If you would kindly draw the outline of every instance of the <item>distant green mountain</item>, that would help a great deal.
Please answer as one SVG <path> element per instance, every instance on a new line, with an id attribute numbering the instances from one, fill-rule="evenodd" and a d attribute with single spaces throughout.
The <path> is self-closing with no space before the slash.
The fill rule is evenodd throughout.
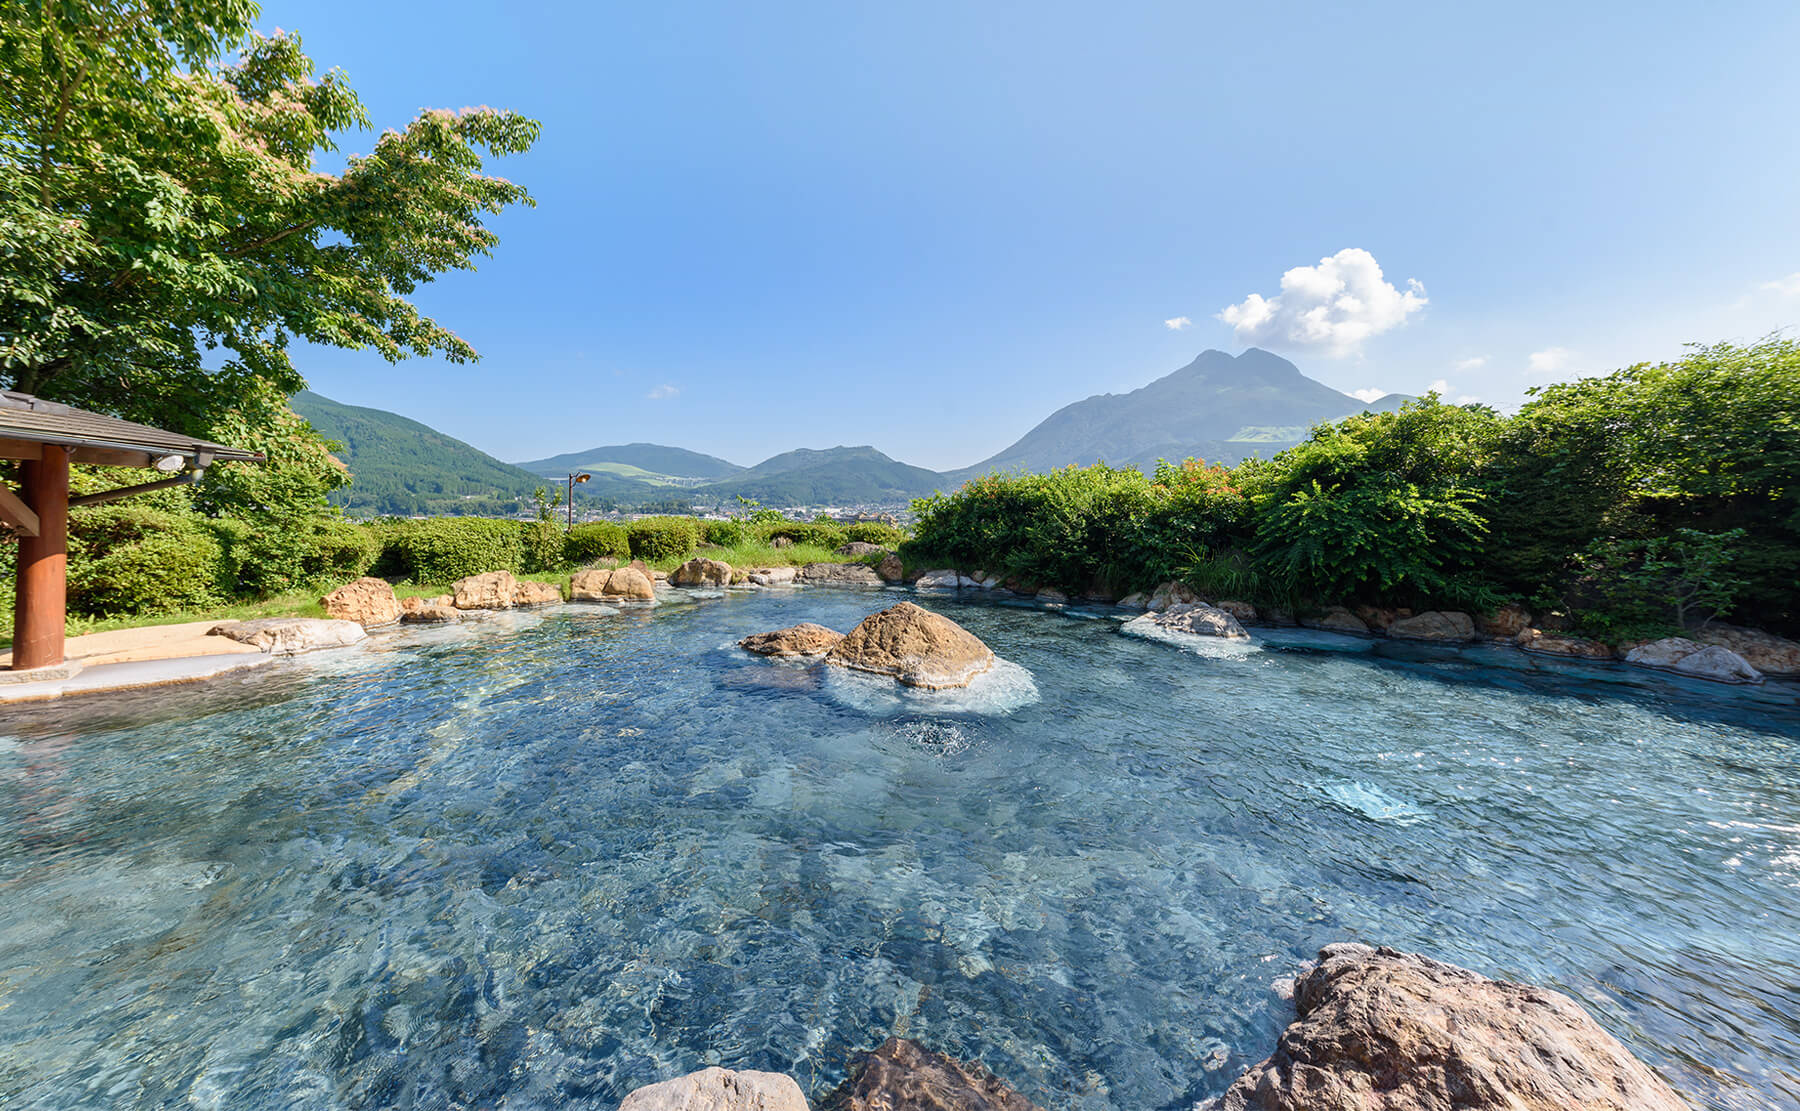
<path id="1" fill-rule="evenodd" d="M 680 448 L 644 443 L 604 446 L 517 464 L 520 468 L 544 476 L 562 478 L 576 470 L 607 471 L 632 477 L 667 476 L 673 478 L 711 480 L 720 479 L 744 471 L 742 467 L 716 457 Z M 637 474 L 615 470 L 617 466 L 636 468 Z"/>
<path id="2" fill-rule="evenodd" d="M 468 513 L 493 514 L 508 513 L 529 502 L 534 487 L 546 484 L 540 476 L 502 462 L 468 444 L 408 418 L 382 410 L 344 404 L 305 390 L 291 398 L 292 407 L 323 435 L 344 445 L 338 455 L 352 473 L 352 485 L 333 495 L 333 501 L 351 510 L 400 515 Z"/>
<path id="3" fill-rule="evenodd" d="M 693 489 L 694 500 L 710 499 L 724 502 L 741 495 L 774 506 L 830 504 L 850 505 L 900 502 L 928 494 L 945 485 L 943 477 L 936 472 L 900 463 L 869 446 L 839 447 L 823 450 L 801 449 L 777 455 L 724 480 Z"/>
<path id="4" fill-rule="evenodd" d="M 1231 465 L 1251 456 L 1266 458 L 1304 439 L 1312 425 L 1366 410 L 1381 411 L 1397 407 L 1408 398 L 1395 394 L 1367 404 L 1305 376 L 1291 361 L 1253 347 L 1236 357 L 1215 349 L 1203 352 L 1190 364 L 1130 393 L 1097 395 L 1059 409 L 1011 446 L 972 467 L 948 473 L 944 478 L 955 483 L 997 471 L 1039 471 L 1102 460 L 1114 465 L 1152 469 L 1159 458 L 1177 461 L 1190 457 Z"/>

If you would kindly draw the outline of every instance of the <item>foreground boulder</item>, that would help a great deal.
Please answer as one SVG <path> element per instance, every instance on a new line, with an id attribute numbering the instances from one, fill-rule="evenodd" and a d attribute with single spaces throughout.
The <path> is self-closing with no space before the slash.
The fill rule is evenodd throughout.
<path id="1" fill-rule="evenodd" d="M 668 577 L 671 585 L 689 587 L 714 587 L 721 588 L 730 584 L 732 580 L 732 569 L 728 563 L 707 558 L 693 558 L 680 566 Z"/>
<path id="2" fill-rule="evenodd" d="M 711 1067 L 700 1071 L 634 1090 L 621 1102 L 619 1111 L 807 1111 L 808 1106 L 799 1085 L 790 1077 L 778 1073 Z"/>
<path id="3" fill-rule="evenodd" d="M 268 618 L 255 620 L 222 623 L 209 629 L 209 635 L 219 635 L 254 646 L 271 655 L 286 656 L 317 650 L 352 645 L 366 638 L 364 627 L 354 621 L 310 618 Z"/>
<path id="4" fill-rule="evenodd" d="M 814 623 L 802 623 L 788 628 L 753 635 L 738 641 L 739 647 L 756 654 L 778 657 L 806 657 L 823 656 L 843 639 L 843 634 Z"/>
<path id="5" fill-rule="evenodd" d="M 821 1101 L 821 1111 L 1039 1111 L 1037 1106 L 993 1076 L 980 1064 L 965 1064 L 906 1039 L 891 1038 L 873 1052 L 861 1055 L 852 1065 L 848 1078 Z"/>
<path id="6" fill-rule="evenodd" d="M 1465 642 L 1475 639 L 1475 623 L 1468 614 L 1455 611 L 1427 611 L 1413 616 L 1395 619 L 1386 629 L 1387 636 L 1397 639 L 1439 642 Z"/>
<path id="7" fill-rule="evenodd" d="M 329 619 L 354 621 L 366 629 L 390 624 L 401 619 L 402 607 L 391 585 L 381 578 L 362 577 L 323 596 L 320 601 Z"/>
<path id="8" fill-rule="evenodd" d="M 1711 624 L 1689 635 L 1701 644 L 1718 646 L 1732 651 L 1761 673 L 1776 676 L 1800 676 L 1800 643 L 1758 630 L 1723 624 Z"/>
<path id="9" fill-rule="evenodd" d="M 903 602 L 867 617 L 829 651 L 826 662 L 854 670 L 890 676 L 906 685 L 928 689 L 961 688 L 992 668 L 996 657 L 984 643 L 951 620 L 908 602 Z"/>
<path id="10" fill-rule="evenodd" d="M 1669 637 L 1633 648 L 1624 657 L 1626 662 L 1638 666 L 1655 668 L 1693 677 L 1728 683 L 1754 683 L 1762 681 L 1762 674 L 1737 653 L 1718 645 L 1703 645 L 1682 637 Z"/>
<path id="11" fill-rule="evenodd" d="M 1139 631 L 1130 627 L 1145 625 L 1192 635 L 1218 637 L 1228 639 L 1248 639 L 1249 635 L 1236 618 L 1224 610 L 1205 604 L 1178 603 L 1160 612 L 1150 612 L 1125 624 L 1127 631 Z"/>
<path id="12" fill-rule="evenodd" d="M 798 581 L 813 584 L 854 585 L 882 585 L 883 581 L 873 568 L 861 563 L 812 563 L 801 568 L 798 574 Z"/>
<path id="13" fill-rule="evenodd" d="M 460 579 L 452 584 L 453 605 L 460 610 L 512 608 L 518 585 L 516 577 L 510 571 L 498 570 Z"/>
<path id="14" fill-rule="evenodd" d="M 1556 992 L 1489 979 L 1462 968 L 1390 949 L 1343 943 L 1322 950 L 1319 964 L 1295 984 L 1296 1021 L 1285 1030 L 1272 1056 L 1252 1068 L 1209 1106 L 1213 1111 L 1683 1111 L 1689 1108 L 1661 1079 L 1590 1018 L 1575 1001 Z"/>

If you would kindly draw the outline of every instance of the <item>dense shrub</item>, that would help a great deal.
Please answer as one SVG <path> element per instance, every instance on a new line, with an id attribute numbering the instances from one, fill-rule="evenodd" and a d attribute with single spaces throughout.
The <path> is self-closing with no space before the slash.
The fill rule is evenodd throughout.
<path id="1" fill-rule="evenodd" d="M 113 502 L 71 516 L 68 604 L 70 612 L 95 616 L 126 615 L 203 608 L 220 602 L 221 548 L 200 517 L 152 507 Z"/>
<path id="2" fill-rule="evenodd" d="M 630 548 L 625 528 L 607 521 L 576 525 L 567 532 L 564 539 L 564 558 L 568 564 L 580 566 L 608 559 L 623 561 L 630 558 Z"/>
<path id="3" fill-rule="evenodd" d="M 626 528 L 631 557 L 648 561 L 684 558 L 694 551 L 700 540 L 699 522 L 695 518 L 665 516 L 644 518 L 631 522 Z"/>
<path id="4" fill-rule="evenodd" d="M 204 523 L 220 548 L 219 586 L 227 596 L 261 598 L 299 589 L 328 589 L 367 573 L 381 552 L 381 540 L 371 528 L 330 515 L 324 515 L 292 522 L 252 522 L 237 518 L 214 518 Z"/>
<path id="5" fill-rule="evenodd" d="M 733 519 L 706 522 L 704 538 L 707 544 L 728 548 L 736 547 L 745 543 L 749 534 L 747 527 L 742 521 Z"/>
<path id="6" fill-rule="evenodd" d="M 905 534 L 898 528 L 877 522 L 858 522 L 843 527 L 842 532 L 845 543 L 858 542 L 874 544 L 891 549 L 896 548 L 905 538 Z"/>
<path id="7" fill-rule="evenodd" d="M 438 518 L 403 522 L 388 527 L 388 539 L 378 568 L 390 577 L 404 578 L 419 584 L 446 584 L 467 576 L 495 570 L 524 571 L 525 557 L 521 526 L 518 522 L 469 518 Z"/>
<path id="8" fill-rule="evenodd" d="M 753 538 L 766 545 L 777 538 L 785 538 L 797 544 L 806 544 L 830 550 L 842 545 L 845 541 L 843 528 L 830 521 L 805 522 L 786 520 L 763 522 L 752 527 Z"/>
<path id="9" fill-rule="evenodd" d="M 521 543 L 523 550 L 523 569 L 528 573 L 540 573 L 557 571 L 565 567 L 565 531 L 562 525 L 554 520 L 541 520 L 525 524 L 521 530 Z"/>

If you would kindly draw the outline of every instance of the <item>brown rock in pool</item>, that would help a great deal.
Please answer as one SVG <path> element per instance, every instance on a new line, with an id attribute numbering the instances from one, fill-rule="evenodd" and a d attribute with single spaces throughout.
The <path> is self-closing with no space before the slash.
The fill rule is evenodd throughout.
<path id="1" fill-rule="evenodd" d="M 1344 943 L 1322 949 L 1318 965 L 1295 984 L 1296 1021 L 1285 1030 L 1272 1056 L 1242 1075 L 1221 1097 L 1202 1107 L 1218 1111 L 1682 1111 L 1689 1106 L 1568 996 L 1539 988 L 1493 980 L 1455 966 L 1386 948 Z"/>
<path id="2" fill-rule="evenodd" d="M 962 688 L 994 666 L 995 655 L 984 643 L 951 620 L 908 602 L 903 602 L 865 618 L 827 653 L 826 663 L 851 669 L 890 676 L 906 685 L 928 689 Z"/>
<path id="3" fill-rule="evenodd" d="M 878 1049 L 857 1059 L 847 1080 L 823 1099 L 820 1111 L 1039 1111 L 1037 1106 L 993 1076 L 979 1064 L 967 1065 L 906 1039 L 891 1038 Z"/>
<path id="4" fill-rule="evenodd" d="M 756 654 L 778 657 L 811 657 L 824 655 L 843 639 L 843 634 L 814 623 L 802 623 L 791 627 L 750 636 L 738 641 L 739 647 Z"/>

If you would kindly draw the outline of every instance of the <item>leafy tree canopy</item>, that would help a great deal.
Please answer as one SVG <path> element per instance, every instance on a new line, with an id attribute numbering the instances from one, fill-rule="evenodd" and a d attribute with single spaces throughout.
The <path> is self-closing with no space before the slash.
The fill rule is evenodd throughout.
<path id="1" fill-rule="evenodd" d="M 477 357 L 471 346 L 407 301 L 419 285 L 450 269 L 469 269 L 498 242 L 484 219 L 530 197 L 523 187 L 483 173 L 483 156 L 523 152 L 535 141 L 539 124 L 516 113 L 488 108 L 424 112 L 403 129 L 383 132 L 368 155 L 349 157 L 340 173 L 319 169 L 320 157 L 336 150 L 335 134 L 371 123 L 362 104 L 339 71 L 318 78 L 296 35 L 257 36 L 251 29 L 259 9 L 247 0 L 13 0 L 0 8 L 0 385 L 205 436 L 248 421 L 278 435 L 283 420 L 267 404 L 304 386 L 286 351 L 294 338 L 351 348 L 373 348 L 389 359 L 433 352 L 459 362 Z"/>

